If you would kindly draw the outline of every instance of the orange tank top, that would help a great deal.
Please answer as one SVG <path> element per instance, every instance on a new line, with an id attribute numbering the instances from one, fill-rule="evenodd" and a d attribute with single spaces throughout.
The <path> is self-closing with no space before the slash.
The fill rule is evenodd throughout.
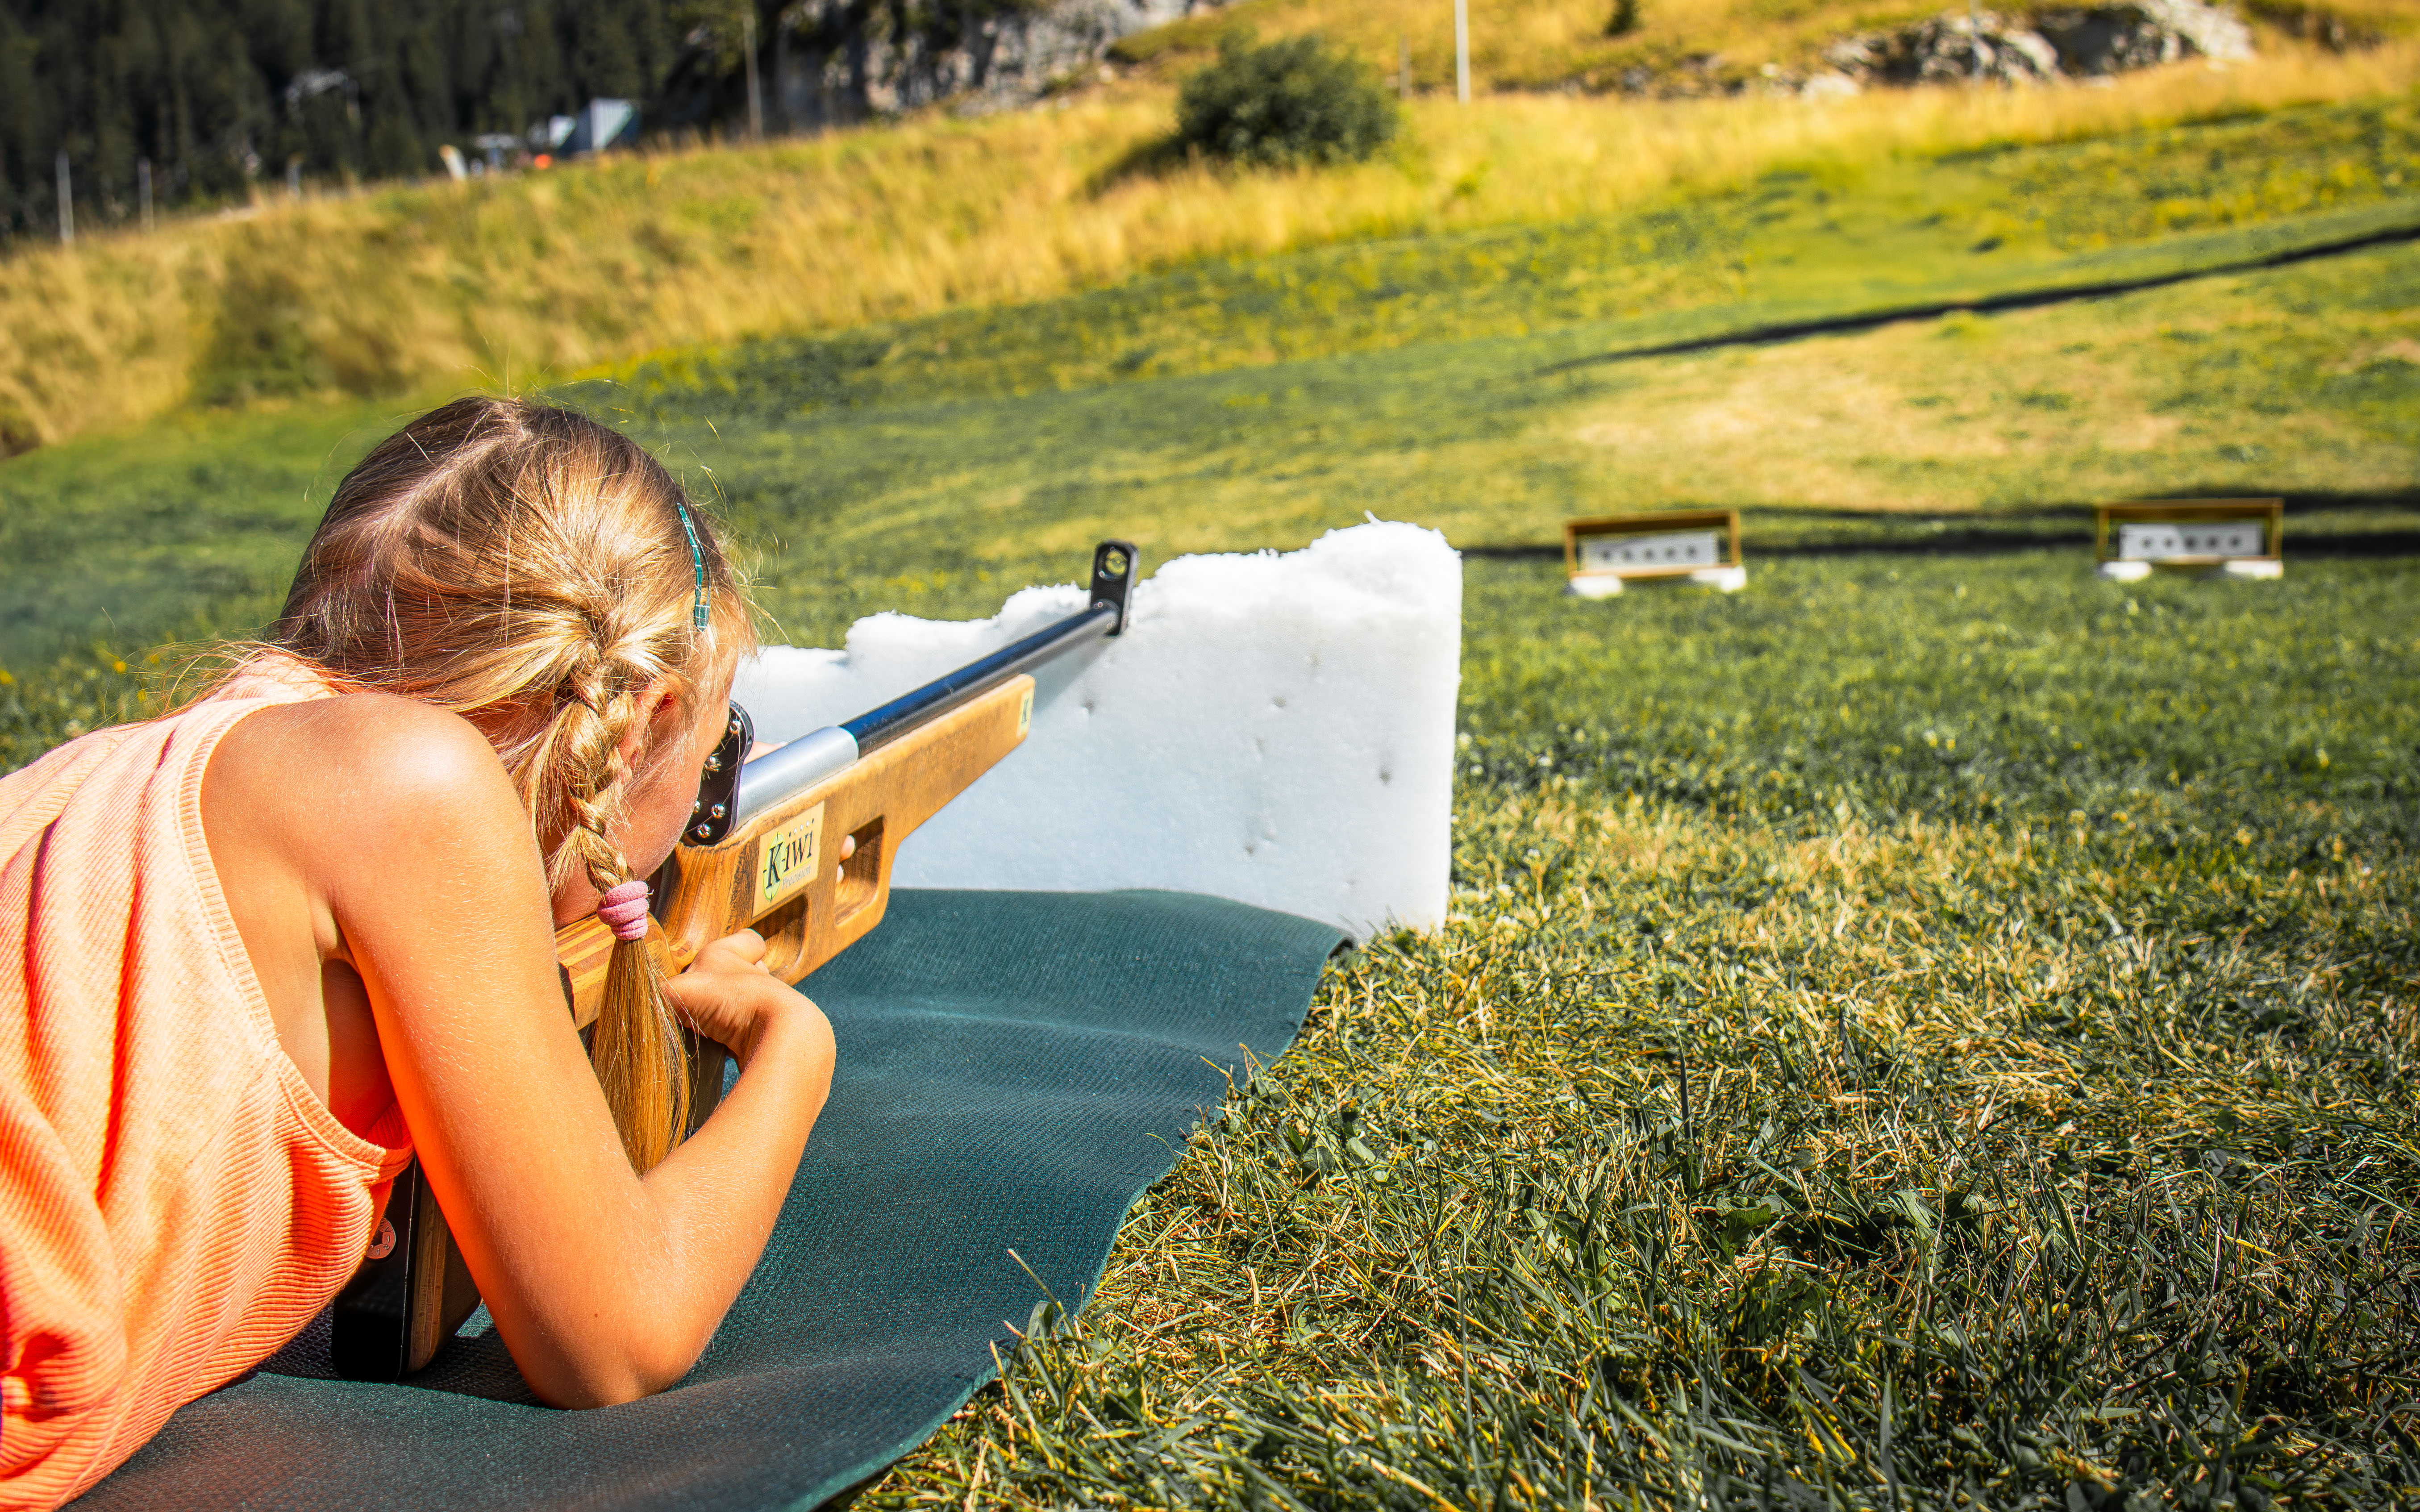
<path id="1" fill-rule="evenodd" d="M 286 1054 L 214 871 L 199 816 L 203 773 L 218 740 L 250 711 L 329 693 L 293 666 L 245 672 L 215 694 L 172 716 L 88 734 L 0 781 L 0 957 L 16 964 L 0 969 L 0 1507 L 53 1507 L 90 1487 L 150 1438 L 178 1408 L 256 1366 L 324 1307 L 354 1270 L 410 1144 L 398 1109 L 391 1107 L 364 1139 L 340 1125 Z"/>

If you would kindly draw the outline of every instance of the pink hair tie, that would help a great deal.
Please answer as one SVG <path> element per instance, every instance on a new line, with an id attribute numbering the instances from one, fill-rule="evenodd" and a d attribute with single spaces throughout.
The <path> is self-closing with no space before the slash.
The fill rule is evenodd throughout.
<path id="1" fill-rule="evenodd" d="M 644 881 L 631 880 L 618 884 L 604 894 L 596 911 L 597 917 L 608 927 L 618 941 L 630 942 L 643 940 L 647 934 L 650 890 Z"/>

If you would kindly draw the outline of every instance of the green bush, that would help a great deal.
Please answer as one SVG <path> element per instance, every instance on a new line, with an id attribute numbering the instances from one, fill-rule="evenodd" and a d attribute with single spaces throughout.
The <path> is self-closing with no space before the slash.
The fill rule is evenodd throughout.
<path id="1" fill-rule="evenodd" d="M 1222 39 L 1219 59 L 1186 80 L 1177 101 L 1179 144 L 1215 156 L 1249 164 L 1340 163 L 1366 159 L 1394 136 L 1398 124 L 1397 107 L 1372 67 L 1311 35 L 1258 46 L 1249 33 L 1231 33 Z"/>

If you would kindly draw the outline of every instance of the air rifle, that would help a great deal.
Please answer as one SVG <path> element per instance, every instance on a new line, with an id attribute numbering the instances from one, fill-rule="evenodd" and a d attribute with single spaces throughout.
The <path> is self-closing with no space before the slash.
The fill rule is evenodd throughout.
<path id="1" fill-rule="evenodd" d="M 655 879 L 648 944 L 667 975 L 685 970 L 707 943 L 746 927 L 766 938 L 766 967 L 794 984 L 872 930 L 885 914 L 898 845 L 1020 742 L 1031 726 L 1034 684 L 1030 670 L 1125 628 L 1138 558 L 1131 544 L 1111 539 L 1095 547 L 1087 608 L 844 724 L 816 730 L 750 760 L 752 722 L 738 706 L 708 763 L 689 831 Z M 416 1162 L 396 1178 L 383 1221 L 360 1270 L 334 1303 L 332 1352 L 338 1374 L 359 1380 L 393 1380 L 424 1367 L 479 1302 L 477 1290 Z M 613 937 L 600 922 L 587 917 L 556 931 L 557 957 L 575 1023 L 584 1029 L 597 1018 Z M 693 1130 L 721 1098 L 727 1056 L 721 1046 L 688 1035 Z"/>

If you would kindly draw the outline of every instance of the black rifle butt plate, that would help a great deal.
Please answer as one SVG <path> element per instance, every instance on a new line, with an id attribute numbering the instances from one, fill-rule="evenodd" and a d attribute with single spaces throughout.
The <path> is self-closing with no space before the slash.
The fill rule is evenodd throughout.
<path id="1" fill-rule="evenodd" d="M 384 1213 L 361 1267 L 336 1298 L 332 1317 L 332 1363 L 340 1376 L 354 1380 L 391 1382 L 399 1379 L 408 1366 L 412 1295 L 414 1242 L 422 1179 L 415 1161 L 395 1177 Z"/>
<path id="2" fill-rule="evenodd" d="M 331 1361 L 340 1376 L 354 1380 L 393 1382 L 425 1366 L 480 1302 L 479 1294 L 431 1191 L 414 1161 L 396 1177 L 379 1229 L 359 1270 L 336 1298 L 332 1315 Z"/>

